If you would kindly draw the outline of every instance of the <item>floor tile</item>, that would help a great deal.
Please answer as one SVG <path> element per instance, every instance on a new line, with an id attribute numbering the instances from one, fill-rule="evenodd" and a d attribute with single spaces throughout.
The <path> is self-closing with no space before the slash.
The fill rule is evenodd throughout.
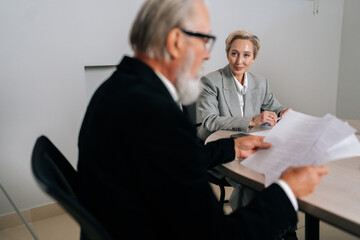
<path id="1" fill-rule="evenodd" d="M 72 217 L 67 214 L 63 214 L 46 219 L 33 222 L 30 225 L 37 236 L 41 240 L 49 240 L 47 239 L 56 240 L 79 240 L 80 232 L 80 227 Z M 320 222 L 320 240 L 360 240 L 360 238 L 354 236 L 323 222 Z M 24 224 L 19 226 L 5 229 L 0 232 L 0 240 L 34 240 Z M 297 233 L 298 240 L 305 240 L 305 228 L 304 215 L 302 212 L 298 212 L 298 217 L 299 219 Z M 224 210 L 226 214 L 231 214 L 231 208 L 228 204 L 224 204 Z M 215 194 L 218 194 L 218 186 L 213 187 Z M 227 200 L 232 189 L 227 190 Z"/>

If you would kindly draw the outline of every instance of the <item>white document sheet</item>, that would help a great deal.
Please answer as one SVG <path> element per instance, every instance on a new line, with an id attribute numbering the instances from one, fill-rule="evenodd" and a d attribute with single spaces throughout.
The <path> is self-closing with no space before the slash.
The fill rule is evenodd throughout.
<path id="1" fill-rule="evenodd" d="M 333 161 L 338 159 L 354 157 L 355 156 L 360 156 L 360 146 L 359 141 L 355 134 L 351 134 L 351 135 L 343 140 L 336 144 L 327 151 L 324 156 L 324 161 L 328 162 Z"/>
<path id="2" fill-rule="evenodd" d="M 273 127 L 266 135 L 264 141 L 272 143 L 272 148 L 265 150 L 260 150 L 241 162 L 241 164 L 265 175 L 265 185 L 266 187 L 278 179 L 281 173 L 290 166 L 320 165 L 326 162 L 345 157 L 360 155 L 360 144 L 354 134 L 356 130 L 344 122 L 329 114 L 321 118 L 308 115 L 294 111 L 289 111 L 278 124 Z"/>

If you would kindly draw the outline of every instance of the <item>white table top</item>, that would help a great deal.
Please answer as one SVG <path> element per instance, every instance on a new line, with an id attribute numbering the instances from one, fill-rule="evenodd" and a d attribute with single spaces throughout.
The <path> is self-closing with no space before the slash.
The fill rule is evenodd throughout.
<path id="1" fill-rule="evenodd" d="M 298 199 L 299 209 L 302 211 L 349 232 L 360 237 L 360 157 L 351 158 L 334 161 L 327 164 L 331 172 L 323 178 L 314 192 L 308 196 Z M 240 160 L 236 160 L 219 166 L 216 168 L 225 175 L 249 187 L 259 190 L 264 189 L 264 175 L 254 171 L 240 164 Z M 237 132 L 220 130 L 209 136 L 206 142 L 213 141 L 222 138 L 226 138 Z M 360 121 L 356 120 L 356 128 L 360 130 Z M 265 128 L 260 129 L 258 128 L 253 131 L 265 130 Z M 359 130 L 356 136 L 360 139 Z M 349 122 L 350 126 L 353 123 Z"/>

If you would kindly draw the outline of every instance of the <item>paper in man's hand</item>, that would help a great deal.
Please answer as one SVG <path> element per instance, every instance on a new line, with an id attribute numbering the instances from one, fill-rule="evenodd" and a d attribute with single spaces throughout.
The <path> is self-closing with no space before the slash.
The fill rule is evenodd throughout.
<path id="1" fill-rule="evenodd" d="M 272 144 L 271 149 L 260 150 L 241 162 L 241 164 L 265 175 L 265 185 L 266 187 L 278 179 L 280 175 L 287 167 L 291 166 L 318 165 L 344 157 L 350 157 L 360 155 L 360 144 L 354 134 L 356 130 L 344 122 L 329 114 L 321 118 L 311 116 L 291 110 L 283 118 L 283 119 L 268 132 L 264 140 Z"/>

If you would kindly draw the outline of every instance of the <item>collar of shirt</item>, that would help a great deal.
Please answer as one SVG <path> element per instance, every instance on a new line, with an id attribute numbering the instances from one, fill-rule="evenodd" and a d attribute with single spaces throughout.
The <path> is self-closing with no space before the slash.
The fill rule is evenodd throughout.
<path id="1" fill-rule="evenodd" d="M 182 109 L 181 103 L 179 101 L 179 97 L 177 93 L 176 89 L 172 83 L 163 75 L 159 72 L 155 71 L 157 72 L 155 72 L 160 79 L 163 83 L 169 92 L 175 102 L 179 104 L 180 109 Z"/>
<path id="2" fill-rule="evenodd" d="M 236 78 L 232 73 L 232 75 L 235 82 L 236 88 L 237 88 L 237 92 L 242 95 L 244 95 L 246 93 L 248 86 L 248 81 L 247 74 L 245 71 L 244 76 L 244 84 L 242 85 Z"/>

